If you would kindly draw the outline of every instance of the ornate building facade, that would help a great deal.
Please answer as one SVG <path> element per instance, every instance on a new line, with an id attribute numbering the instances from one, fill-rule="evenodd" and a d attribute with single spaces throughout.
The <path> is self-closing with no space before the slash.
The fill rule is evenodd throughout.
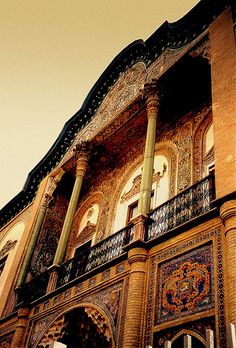
<path id="1" fill-rule="evenodd" d="M 0 237 L 0 348 L 90 347 L 128 348 L 139 347 L 219 347 L 233 347 L 234 329 L 236 322 L 236 130 L 235 8 L 233 2 L 202 0 L 181 20 L 173 24 L 165 23 L 146 41 L 139 40 L 131 44 L 114 59 L 93 87 L 82 107 L 66 124 L 53 146 L 43 159 L 29 174 L 24 189 L 2 209 Z"/>

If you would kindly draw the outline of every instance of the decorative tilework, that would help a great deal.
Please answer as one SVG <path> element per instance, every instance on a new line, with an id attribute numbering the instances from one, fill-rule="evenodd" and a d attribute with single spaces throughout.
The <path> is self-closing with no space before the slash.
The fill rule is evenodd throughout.
<path id="1" fill-rule="evenodd" d="M 94 278 L 89 279 L 89 282 L 88 286 L 91 287 L 95 285 L 96 285 L 96 277 L 92 277 Z"/>
<path id="2" fill-rule="evenodd" d="M 150 280 L 148 290 L 148 302 L 146 323 L 145 346 L 153 345 L 153 334 L 152 330 L 154 323 L 154 318 L 153 314 L 155 306 L 155 289 L 157 281 L 157 272 L 159 264 L 182 253 L 188 252 L 190 248 L 195 248 L 201 244 L 214 240 L 216 244 L 216 248 L 214 256 L 218 282 L 215 285 L 215 291 L 217 291 L 217 304 L 216 308 L 218 309 L 217 314 L 216 324 L 218 328 L 219 338 L 219 346 L 222 348 L 227 348 L 226 325 L 226 319 L 224 299 L 225 296 L 224 291 L 224 276 L 223 272 L 222 249 L 221 233 L 219 227 L 211 230 L 201 233 L 189 240 L 187 240 L 182 243 L 168 248 L 163 251 L 161 251 L 152 257 L 150 261 Z"/>
<path id="3" fill-rule="evenodd" d="M 110 278 L 110 270 L 108 269 L 109 270 L 105 270 L 102 274 L 102 280 L 106 280 Z"/>
<path id="4" fill-rule="evenodd" d="M 83 291 L 83 283 L 82 283 L 78 285 L 77 288 L 77 292 L 80 293 Z"/>
<path id="5" fill-rule="evenodd" d="M 64 296 L 65 299 L 71 296 L 71 289 L 69 289 L 65 291 Z"/>
<path id="6" fill-rule="evenodd" d="M 204 310 L 212 308 L 214 304 L 213 268 L 213 263 L 212 246 L 206 245 L 182 256 L 163 263 L 159 268 L 159 279 L 158 308 L 156 318 L 156 323 L 159 323 Z"/>
<path id="7" fill-rule="evenodd" d="M 14 334 L 13 333 L 4 337 L 0 338 L 0 348 L 10 348 L 11 346 L 11 344 L 13 337 Z"/>
<path id="8" fill-rule="evenodd" d="M 124 263 L 122 263 L 116 266 L 116 272 L 117 274 L 121 273 L 125 270 L 125 266 Z"/>
<path id="9" fill-rule="evenodd" d="M 43 306 L 44 309 L 50 308 L 49 307 L 50 304 L 49 301 L 46 301 Z"/>

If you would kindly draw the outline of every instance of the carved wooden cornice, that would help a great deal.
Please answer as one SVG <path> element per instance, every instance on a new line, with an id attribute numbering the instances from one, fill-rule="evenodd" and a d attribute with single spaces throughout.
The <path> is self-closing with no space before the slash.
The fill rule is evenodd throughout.
<path id="1" fill-rule="evenodd" d="M 199 44 L 194 47 L 190 52 L 190 56 L 194 58 L 199 56 L 206 59 L 210 62 L 210 42 L 208 38 L 204 38 L 203 40 L 199 42 Z"/>

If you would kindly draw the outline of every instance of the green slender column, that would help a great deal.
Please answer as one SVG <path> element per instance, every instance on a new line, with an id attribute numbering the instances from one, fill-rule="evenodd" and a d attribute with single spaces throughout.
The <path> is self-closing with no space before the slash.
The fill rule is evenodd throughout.
<path id="1" fill-rule="evenodd" d="M 31 238 L 27 247 L 26 252 L 22 266 L 20 270 L 20 274 L 19 274 L 16 287 L 18 287 L 24 282 L 25 278 L 31 258 L 38 238 L 39 233 L 41 229 L 42 225 L 44 219 L 47 206 L 49 199 L 50 196 L 46 193 L 43 198 L 42 204 L 39 210 L 38 216 L 32 233 Z"/>
<path id="2" fill-rule="evenodd" d="M 75 155 L 78 159 L 77 161 L 76 174 L 76 178 L 71 196 L 69 204 L 67 211 L 58 245 L 54 259 L 53 265 L 59 265 L 63 261 L 66 250 L 72 223 L 76 209 L 80 193 L 83 180 L 87 169 L 88 163 L 88 144 L 84 142 L 76 145 L 75 151 Z"/>
<path id="3" fill-rule="evenodd" d="M 159 100 L 157 92 L 157 80 L 152 80 L 151 82 L 144 85 L 144 92 L 147 99 L 146 106 L 148 122 L 145 147 L 144 160 L 142 174 L 141 185 L 139 197 L 138 208 L 138 214 L 147 214 L 150 209 L 150 204 L 152 188 L 153 174 L 154 156 L 155 152 L 156 132 L 157 115 L 158 111 L 158 106 Z"/>
<path id="4" fill-rule="evenodd" d="M 18 287 L 24 282 L 25 278 L 32 255 L 42 226 L 45 217 L 45 213 L 49 202 L 52 197 L 53 193 L 62 177 L 64 173 L 64 171 L 61 167 L 56 174 L 52 177 L 45 194 L 43 197 L 40 209 L 39 210 L 38 216 L 32 233 L 31 238 L 27 247 L 26 253 L 24 259 L 17 282 L 17 287 Z"/>

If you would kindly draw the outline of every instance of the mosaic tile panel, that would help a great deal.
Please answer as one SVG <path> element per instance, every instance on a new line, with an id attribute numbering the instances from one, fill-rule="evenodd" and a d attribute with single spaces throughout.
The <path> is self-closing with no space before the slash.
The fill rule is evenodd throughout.
<path id="1" fill-rule="evenodd" d="M 156 318 L 156 324 L 205 310 L 214 307 L 213 265 L 213 254 L 211 245 L 206 245 L 206 246 L 196 249 L 184 255 L 161 264 L 159 268 L 159 279 L 158 300 Z"/>

